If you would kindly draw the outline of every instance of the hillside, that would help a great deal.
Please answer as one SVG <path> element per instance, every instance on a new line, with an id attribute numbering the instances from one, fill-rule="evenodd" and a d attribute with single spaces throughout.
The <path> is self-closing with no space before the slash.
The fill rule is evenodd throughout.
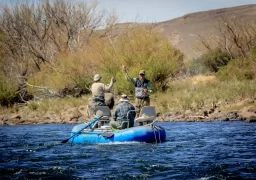
<path id="1" fill-rule="evenodd" d="M 248 22 L 255 21 L 256 13 L 256 5 L 246 5 L 244 6 L 239 6 L 230 8 L 226 8 L 214 10 L 200 12 L 188 14 L 181 17 L 177 18 L 171 20 L 158 23 L 151 24 L 156 28 L 160 30 L 165 36 L 167 36 L 173 45 L 184 53 L 187 59 L 191 59 L 199 56 L 203 52 L 198 51 L 197 45 L 198 43 L 198 35 L 210 37 L 209 36 L 213 36 L 217 35 L 216 29 L 218 21 L 220 17 L 224 17 L 228 19 L 237 18 L 241 19 Z M 117 24 L 118 29 L 126 28 L 132 25 L 129 23 Z"/>

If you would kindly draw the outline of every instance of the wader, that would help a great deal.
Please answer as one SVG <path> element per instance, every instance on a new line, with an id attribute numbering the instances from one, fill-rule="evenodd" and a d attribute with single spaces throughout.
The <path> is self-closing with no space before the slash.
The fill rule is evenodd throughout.
<path id="1" fill-rule="evenodd" d="M 136 78 L 135 85 L 135 94 L 136 98 L 135 103 L 137 118 L 139 116 L 140 110 L 143 106 L 149 106 L 150 104 L 150 100 L 149 95 L 144 92 L 144 89 L 148 89 L 147 88 L 149 81 L 150 80 L 144 79 L 144 81 L 142 82 L 138 79 L 140 78 Z"/>
<path id="2" fill-rule="evenodd" d="M 96 108 L 94 107 L 99 106 L 105 106 L 106 104 L 105 105 L 105 101 L 104 97 L 92 97 L 94 98 L 90 99 L 88 103 L 90 117 L 92 114 L 96 114 Z"/>

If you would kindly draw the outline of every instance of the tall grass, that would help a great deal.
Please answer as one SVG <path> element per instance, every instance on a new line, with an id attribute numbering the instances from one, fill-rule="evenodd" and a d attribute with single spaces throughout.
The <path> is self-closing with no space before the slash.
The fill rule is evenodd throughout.
<path id="1" fill-rule="evenodd" d="M 60 113 L 70 108 L 82 106 L 87 104 L 88 97 L 86 96 L 81 97 L 83 98 L 66 97 L 64 98 L 51 100 L 47 99 L 40 102 L 35 102 L 31 101 L 27 106 L 20 109 L 20 110 L 24 112 L 28 111 L 29 112 L 33 111 L 37 113 L 43 113 L 41 114 L 48 112 Z"/>
<path id="2" fill-rule="evenodd" d="M 219 81 L 213 81 L 203 82 L 195 84 L 191 79 L 192 78 L 188 78 L 184 80 L 176 81 L 170 83 L 170 88 L 167 93 L 163 94 L 157 98 L 156 106 L 162 111 L 183 111 L 190 110 L 195 112 L 200 110 L 209 109 L 214 105 L 222 107 L 226 106 L 228 104 L 232 104 L 240 101 L 246 98 L 256 98 L 256 90 L 255 81 L 239 81 L 235 80 L 227 82 Z M 163 103 L 167 103 L 167 105 L 162 105 Z M 168 107 L 168 109 L 165 108 Z"/>

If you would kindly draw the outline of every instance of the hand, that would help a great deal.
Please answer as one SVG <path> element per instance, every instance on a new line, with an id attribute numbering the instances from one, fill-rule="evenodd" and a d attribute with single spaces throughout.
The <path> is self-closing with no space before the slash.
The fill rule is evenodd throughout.
<path id="1" fill-rule="evenodd" d="M 117 80 L 113 77 L 112 76 L 111 80 L 114 84 L 116 81 Z"/>
<path id="2" fill-rule="evenodd" d="M 147 93 L 148 91 L 148 89 L 144 89 L 144 93 Z"/>
<path id="3" fill-rule="evenodd" d="M 122 65 L 122 68 L 125 72 L 126 70 L 126 66 L 124 65 Z"/>

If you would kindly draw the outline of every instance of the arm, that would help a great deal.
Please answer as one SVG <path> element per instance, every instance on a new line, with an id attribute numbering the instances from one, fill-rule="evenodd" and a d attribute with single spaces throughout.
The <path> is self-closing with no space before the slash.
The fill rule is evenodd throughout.
<path id="1" fill-rule="evenodd" d="M 153 89 L 150 82 L 149 82 L 147 86 L 148 91 L 149 93 L 153 93 Z"/>
<path id="2" fill-rule="evenodd" d="M 131 78 L 128 74 L 126 70 L 124 70 L 124 74 L 126 79 L 127 80 L 132 83 L 135 84 L 136 80 L 136 78 Z"/>
<path id="3" fill-rule="evenodd" d="M 112 116 L 115 121 L 116 121 L 117 117 L 117 114 L 119 110 L 119 107 L 117 106 L 114 111 Z"/>
<path id="4" fill-rule="evenodd" d="M 135 121 L 134 120 L 136 116 L 136 114 L 135 110 L 136 110 L 134 106 L 130 103 L 127 103 L 127 105 L 128 107 L 124 108 L 129 110 L 127 113 L 127 117 L 125 117 L 131 121 Z"/>
<path id="5" fill-rule="evenodd" d="M 108 86 L 104 85 L 104 91 L 107 92 L 111 90 L 113 86 L 114 82 L 114 79 L 112 77 L 110 84 Z"/>
<path id="6" fill-rule="evenodd" d="M 132 121 L 133 119 L 133 122 L 136 116 L 135 107 L 133 106 L 132 105 L 131 110 L 134 110 L 130 113 L 131 115 L 132 120 L 131 118 Z"/>

